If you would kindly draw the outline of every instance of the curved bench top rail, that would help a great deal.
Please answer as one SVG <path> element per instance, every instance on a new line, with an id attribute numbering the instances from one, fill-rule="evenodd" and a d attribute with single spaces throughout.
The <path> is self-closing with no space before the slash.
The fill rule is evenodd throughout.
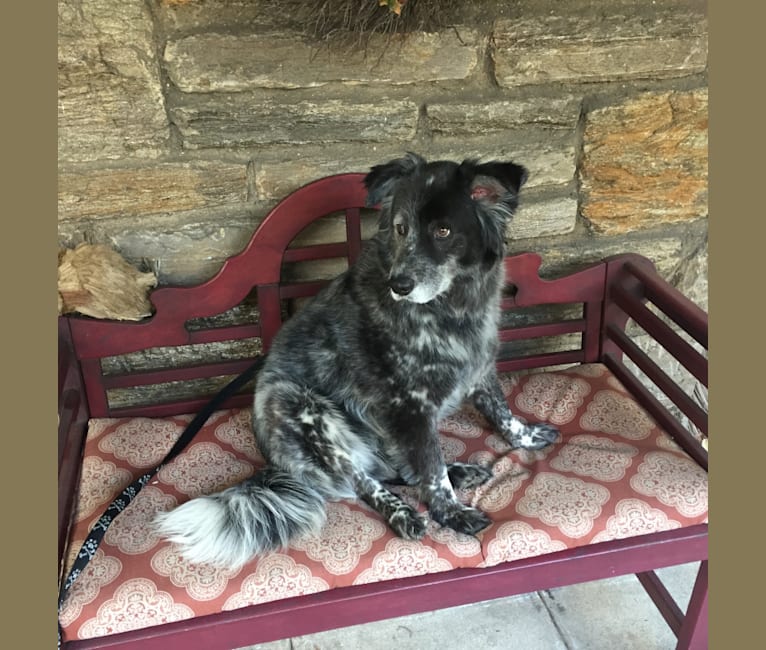
<path id="1" fill-rule="evenodd" d="M 509 372 L 541 367 L 596 362 L 600 359 L 603 307 L 607 289 L 607 271 L 608 265 L 605 261 L 597 262 L 577 271 L 549 280 L 540 278 L 541 257 L 535 253 L 522 253 L 506 258 L 505 263 L 509 294 L 503 300 L 502 309 L 512 313 L 515 308 L 532 307 L 541 305 L 564 304 L 582 304 L 582 317 L 573 319 L 547 319 L 531 324 L 502 326 L 499 333 L 501 342 L 560 337 L 573 334 L 580 334 L 579 344 L 567 343 L 566 348 L 546 352 L 545 344 L 530 354 L 514 354 L 511 358 L 502 353 L 497 363 L 498 371 Z M 628 253 L 614 257 L 613 263 L 619 265 L 631 262 L 654 269 L 653 264 L 642 256 Z"/>
<path id="2" fill-rule="evenodd" d="M 553 280 L 545 280 L 540 277 L 539 272 L 542 260 L 538 253 L 524 252 L 505 258 L 506 282 L 515 288 L 515 293 L 503 300 L 503 309 L 544 304 L 601 301 L 603 297 L 605 277 L 605 264 L 597 263 L 578 271 Z"/>
<path id="3" fill-rule="evenodd" d="M 362 173 L 349 173 L 322 178 L 298 189 L 275 206 L 258 226 L 246 247 L 239 253 L 226 260 L 216 275 L 206 282 L 190 287 L 166 287 L 155 290 L 150 297 L 155 309 L 153 316 L 141 322 L 106 321 L 80 317 L 71 317 L 72 333 L 79 358 L 97 358 L 129 353 L 153 347 L 185 345 L 201 341 L 204 335 L 187 331 L 185 324 L 191 319 L 218 315 L 238 305 L 255 287 L 279 284 L 284 253 L 292 240 L 309 224 L 321 217 L 346 210 L 348 221 L 352 215 L 358 221 L 358 209 L 365 207 L 366 195 Z M 349 258 L 356 258 L 359 242 L 346 243 Z M 347 232 L 359 235 L 358 224 L 347 228 Z M 249 335 L 259 335 L 258 330 L 250 326 Z M 323 251 L 321 244 L 316 250 Z"/>
<path id="4" fill-rule="evenodd" d="M 105 321 L 76 316 L 69 319 L 78 359 L 93 359 L 124 354 L 161 346 L 178 346 L 211 341 L 263 336 L 270 337 L 278 323 L 278 306 L 271 304 L 274 295 L 284 298 L 314 294 L 325 283 L 313 282 L 280 285 L 283 263 L 297 250 L 296 259 L 309 259 L 344 254 L 353 262 L 360 246 L 359 211 L 367 204 L 363 173 L 346 173 L 323 178 L 299 188 L 274 207 L 259 225 L 245 248 L 224 262 L 218 273 L 206 282 L 190 287 L 163 287 L 150 294 L 156 313 L 142 322 Z M 523 253 L 506 258 L 506 270 L 509 280 L 515 287 L 515 295 L 504 299 L 503 309 L 549 303 L 593 303 L 604 299 L 605 265 L 600 263 L 554 280 L 542 280 L 539 275 L 541 257 L 534 253 Z M 252 292 L 257 287 L 260 297 L 270 296 L 269 305 L 258 305 L 270 313 L 267 325 L 263 309 L 261 323 L 190 331 L 185 324 L 191 319 L 218 315 L 238 305 Z M 298 234 L 318 218 L 345 211 L 349 240 L 331 245 L 323 244 L 292 249 L 287 248 Z"/>

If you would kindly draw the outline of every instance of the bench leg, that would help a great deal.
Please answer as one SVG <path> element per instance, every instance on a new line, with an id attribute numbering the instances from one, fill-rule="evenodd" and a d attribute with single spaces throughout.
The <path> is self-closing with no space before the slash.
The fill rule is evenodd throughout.
<path id="1" fill-rule="evenodd" d="M 703 560 L 700 566 L 686 614 L 678 634 L 677 650 L 705 650 L 708 646 L 708 560 Z"/>

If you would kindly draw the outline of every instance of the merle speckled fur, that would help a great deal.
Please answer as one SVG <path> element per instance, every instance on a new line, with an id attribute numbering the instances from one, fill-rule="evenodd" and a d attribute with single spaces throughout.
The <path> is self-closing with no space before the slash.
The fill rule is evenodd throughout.
<path id="1" fill-rule="evenodd" d="M 514 447 L 537 449 L 556 441 L 558 430 L 547 424 L 528 425 L 510 413 L 495 372 L 506 225 L 517 206 L 519 190 L 526 178 L 526 169 L 511 162 L 427 162 L 417 154 L 409 155 L 372 168 L 365 180 L 370 203 L 381 207 L 379 232 L 366 246 L 356 264 L 338 277 L 280 329 L 257 380 L 253 422 L 258 445 L 270 467 L 218 495 L 200 497 L 158 517 L 158 532 L 179 544 L 189 560 L 236 567 L 260 553 L 286 545 L 293 536 L 318 532 L 324 521 L 326 500 L 352 497 L 368 503 L 402 538 L 419 539 L 425 534 L 425 519 L 386 487 L 386 483 L 404 482 L 417 487 L 432 519 L 461 533 L 476 534 L 492 523 L 482 511 L 459 503 L 454 488 L 478 486 L 492 475 L 488 468 L 462 463 L 446 466 L 439 445 L 437 423 L 468 399 Z"/>

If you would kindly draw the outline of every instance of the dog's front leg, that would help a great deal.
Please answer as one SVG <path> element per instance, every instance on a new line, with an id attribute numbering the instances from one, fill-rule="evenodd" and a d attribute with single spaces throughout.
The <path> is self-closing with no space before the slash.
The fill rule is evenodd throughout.
<path id="1" fill-rule="evenodd" d="M 471 396 L 472 401 L 476 408 L 489 422 L 513 447 L 534 450 L 543 448 L 556 441 L 560 435 L 558 429 L 552 425 L 542 423 L 528 424 L 512 414 L 494 370 L 486 376 L 479 387 Z"/>
<path id="2" fill-rule="evenodd" d="M 427 504 L 431 518 L 441 525 L 469 535 L 474 535 L 490 525 L 491 521 L 487 515 L 475 508 L 462 504 L 457 498 L 445 464 L 439 443 L 439 438 L 435 423 L 431 422 L 419 421 L 420 428 L 413 429 L 410 423 L 412 434 L 406 441 L 408 463 L 414 480 L 419 486 L 422 500 Z"/>
<path id="3" fill-rule="evenodd" d="M 427 503 L 430 515 L 439 524 L 468 535 L 474 535 L 487 527 L 492 523 L 490 518 L 480 510 L 463 504 L 458 501 L 448 475 L 446 466 L 442 465 L 438 472 L 430 474 L 429 478 L 421 484 L 422 499 Z"/>

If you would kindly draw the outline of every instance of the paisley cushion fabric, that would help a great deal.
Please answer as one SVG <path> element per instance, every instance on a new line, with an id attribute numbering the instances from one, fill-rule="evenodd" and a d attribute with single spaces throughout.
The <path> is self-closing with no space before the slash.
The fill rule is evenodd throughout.
<path id="1" fill-rule="evenodd" d="M 250 476 L 264 461 L 255 445 L 248 408 L 215 412 L 184 453 L 160 471 L 111 525 L 96 555 L 74 584 L 59 616 L 65 639 L 106 635 L 343 586 L 445 571 L 459 567 L 482 567 L 602 541 L 688 526 L 707 521 L 707 475 L 653 421 L 603 365 L 588 364 L 560 371 L 501 377 L 501 382 L 512 411 L 531 422 L 548 421 L 561 428 L 563 440 L 541 451 L 509 450 L 509 445 L 489 428 L 481 416 L 469 407 L 441 423 L 441 443 L 446 461 L 474 462 L 492 466 L 494 476 L 488 483 L 458 496 L 488 513 L 494 523 L 475 539 L 429 522 L 427 536 L 420 542 L 398 539 L 369 507 L 351 500 L 329 503 L 327 522 L 320 536 L 296 539 L 288 549 L 258 557 L 237 571 L 225 571 L 183 561 L 173 546 L 154 537 L 147 525 L 157 511 L 169 509 L 193 497 L 217 491 Z M 131 481 L 159 463 L 190 420 L 192 415 L 160 419 L 99 419 L 90 421 L 77 508 L 69 546 L 70 561 L 107 504 Z M 397 487 L 396 491 L 419 509 L 413 488 Z"/>

